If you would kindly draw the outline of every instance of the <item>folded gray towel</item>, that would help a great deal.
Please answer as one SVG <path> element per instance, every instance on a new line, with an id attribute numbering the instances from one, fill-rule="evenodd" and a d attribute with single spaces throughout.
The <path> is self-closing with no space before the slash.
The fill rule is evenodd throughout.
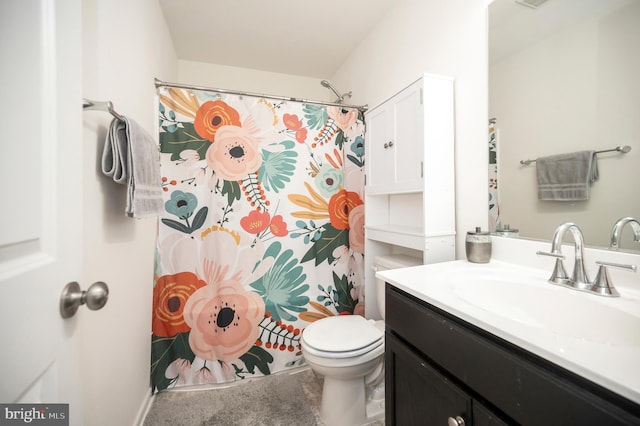
<path id="1" fill-rule="evenodd" d="M 127 134 L 125 123 L 121 123 L 114 118 L 110 125 L 103 150 L 102 161 L 102 170 L 104 174 L 110 177 L 117 183 L 126 184 L 128 176 L 128 164 L 129 150 Z"/>
<path id="2" fill-rule="evenodd" d="M 572 153 L 536 158 L 536 168 L 538 187 L 538 199 L 543 200 L 572 201 L 589 199 L 590 184 L 599 178 L 596 151 L 581 151 Z"/>
<path id="3" fill-rule="evenodd" d="M 111 123 L 104 146 L 102 158 L 102 170 L 104 174 L 112 178 L 115 182 L 127 185 L 127 199 L 125 212 L 128 216 L 138 218 L 160 215 L 164 209 L 162 194 L 159 155 L 158 147 L 153 137 L 134 121 L 125 117 L 124 120 L 113 119 Z"/>

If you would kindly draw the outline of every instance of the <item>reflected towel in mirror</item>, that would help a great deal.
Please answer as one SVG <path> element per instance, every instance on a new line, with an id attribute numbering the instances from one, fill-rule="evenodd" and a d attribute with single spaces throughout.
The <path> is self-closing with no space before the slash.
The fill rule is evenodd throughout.
<path id="1" fill-rule="evenodd" d="M 590 184 L 599 178 L 596 151 L 580 151 L 578 152 L 536 158 L 536 169 L 538 188 L 538 197 L 541 200 L 572 201 L 589 200 Z"/>

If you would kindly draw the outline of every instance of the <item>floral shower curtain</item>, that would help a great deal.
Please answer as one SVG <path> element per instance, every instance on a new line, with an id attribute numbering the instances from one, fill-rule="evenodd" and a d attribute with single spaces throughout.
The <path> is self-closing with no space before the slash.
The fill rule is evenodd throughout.
<path id="1" fill-rule="evenodd" d="M 153 392 L 179 386 L 226 382 L 283 371 L 304 363 L 299 344 L 301 331 L 311 322 L 330 315 L 364 314 L 364 127 L 363 116 L 357 109 L 269 99 L 163 86 L 159 88 L 159 135 L 165 208 L 159 224 L 153 305 L 151 378 Z"/>
<path id="2" fill-rule="evenodd" d="M 489 231 L 494 232 L 501 227 L 500 221 L 498 181 L 498 168 L 497 157 L 498 131 L 497 131 L 495 119 L 491 119 L 489 122 L 488 136 L 489 152 L 489 162 L 488 166 L 489 188 Z"/>

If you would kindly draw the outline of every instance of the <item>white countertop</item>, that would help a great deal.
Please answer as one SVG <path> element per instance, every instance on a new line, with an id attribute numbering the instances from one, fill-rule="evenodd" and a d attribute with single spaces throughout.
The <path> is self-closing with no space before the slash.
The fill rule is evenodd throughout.
<path id="1" fill-rule="evenodd" d="M 553 285 L 547 282 L 550 271 L 494 260 L 487 264 L 475 264 L 464 260 L 378 272 L 376 276 L 414 296 L 514 344 L 640 404 L 640 326 L 637 330 L 634 324 L 640 324 L 640 287 L 619 289 L 622 294 L 620 298 L 608 298 Z M 477 282 L 477 288 L 465 287 L 467 292 L 462 295 L 455 283 L 462 283 L 465 277 L 483 277 L 486 281 L 495 275 L 502 286 L 508 285 L 512 277 L 525 277 L 529 284 L 524 289 L 522 298 L 516 297 L 519 293 L 510 291 L 511 297 L 502 303 L 499 295 L 483 294 L 482 282 Z M 590 331 L 589 321 L 581 321 L 577 328 L 577 333 L 566 332 L 575 322 L 575 317 L 592 319 L 595 328 L 601 327 L 604 321 L 605 333 L 610 328 L 611 334 L 606 337 L 607 342 L 597 342 L 598 339 L 579 337 L 580 329 Z M 548 314 L 561 318 L 559 331 L 541 322 L 527 320 L 527 308 L 534 307 L 539 319 L 547 305 L 553 311 Z M 631 319 L 632 328 L 623 329 L 606 321 L 614 322 L 610 315 L 600 315 L 607 318 L 599 318 L 591 306 L 602 306 L 605 312 L 620 312 L 622 318 Z M 543 295 L 538 301 L 535 296 L 539 293 Z M 476 303 L 479 299 L 483 300 L 482 304 Z M 639 277 L 633 277 L 635 284 Z M 486 308 L 493 303 L 493 308 Z"/>

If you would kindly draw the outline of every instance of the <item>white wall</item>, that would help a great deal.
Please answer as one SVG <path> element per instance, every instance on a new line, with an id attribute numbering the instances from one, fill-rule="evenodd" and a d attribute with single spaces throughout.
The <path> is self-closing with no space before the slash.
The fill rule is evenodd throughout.
<path id="1" fill-rule="evenodd" d="M 294 97 L 300 99 L 327 101 L 334 101 L 336 97 L 332 92 L 322 86 L 319 79 L 301 76 L 269 72 L 251 69 L 234 67 L 190 61 L 180 60 L 178 64 L 178 73 L 179 83 L 228 90 L 241 91 L 274 96 Z"/>
<path id="2" fill-rule="evenodd" d="M 455 104 L 456 224 L 456 258 L 465 258 L 464 241 L 466 232 L 480 226 L 486 230 L 488 223 L 488 205 L 487 84 L 487 26 L 486 11 L 488 1 L 446 0 L 406 0 L 398 3 L 359 46 L 332 78 L 337 86 L 352 90 L 354 103 L 367 103 L 373 107 L 389 97 L 425 72 L 453 76 L 455 80 Z"/>
<path id="3" fill-rule="evenodd" d="M 151 314 L 156 219 L 137 220 L 125 217 L 125 187 L 114 183 L 100 173 L 100 157 L 105 136 L 111 117 L 104 112 L 88 111 L 83 114 L 84 162 L 84 246 L 85 254 L 83 288 L 98 280 L 104 281 L 110 286 L 110 299 L 101 311 L 79 310 L 82 347 L 80 355 L 83 384 L 84 425 L 130 425 L 136 422 L 150 394 L 149 378 Z M 151 133 L 155 134 L 155 97 L 154 77 L 171 81 L 177 78 L 177 58 L 161 11 L 156 0 L 83 0 L 83 96 L 95 100 L 111 100 L 117 112 L 135 120 Z"/>
<path id="4" fill-rule="evenodd" d="M 493 65 L 490 70 L 491 116 L 497 117 L 500 206 L 501 222 L 520 229 L 521 236 L 550 239 L 557 225 L 567 221 L 575 221 L 582 229 L 588 245 L 609 246 L 611 228 L 617 219 L 624 216 L 640 217 L 640 199 L 635 183 L 640 181 L 640 128 L 637 121 L 640 108 L 640 85 L 638 81 L 640 70 L 640 1 L 632 3 L 602 18 L 590 18 L 561 31 Z M 590 200 L 577 202 L 538 201 L 535 166 L 521 166 L 518 161 L 549 155 L 585 150 L 606 150 L 618 145 L 630 145 L 634 149 L 626 155 L 604 154 L 598 157 L 600 179 L 592 185 Z M 631 231 L 622 240 L 632 249 Z"/>

